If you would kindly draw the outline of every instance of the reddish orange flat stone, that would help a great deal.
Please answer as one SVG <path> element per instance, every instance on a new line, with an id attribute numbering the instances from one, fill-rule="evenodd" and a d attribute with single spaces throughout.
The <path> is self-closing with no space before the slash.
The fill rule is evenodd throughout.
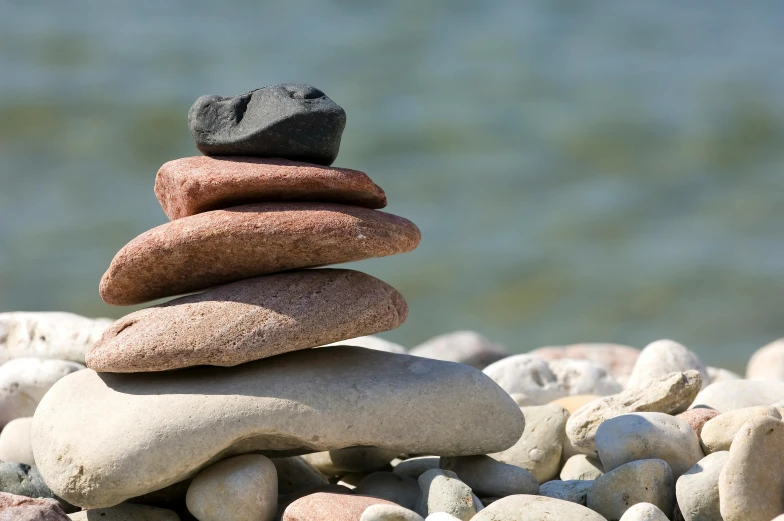
<path id="1" fill-rule="evenodd" d="M 108 304 L 128 305 L 200 290 L 238 280 L 291 269 L 328 265 L 402 253 L 415 249 L 421 238 L 418 228 L 408 220 L 388 213 L 359 207 L 327 203 L 259 203 L 203 213 L 167 223 L 141 234 L 118 252 L 101 281 L 100 294 Z"/>
<path id="2" fill-rule="evenodd" d="M 367 496 L 327 493 L 321 492 L 302 497 L 289 505 L 284 512 L 282 521 L 359 521 L 361 516 L 365 509 L 372 505 L 379 504 L 395 505 L 396 504 L 382 499 Z"/>
<path id="3" fill-rule="evenodd" d="M 217 157 L 197 156 L 174 160 L 163 165 L 157 173 L 155 185 L 155 193 L 166 215 L 173 220 L 208 211 L 257 202 L 313 201 L 346 204 L 376 209 L 386 207 L 386 195 L 364 172 L 349 169 L 329 167 L 276 158 L 230 157 Z"/>

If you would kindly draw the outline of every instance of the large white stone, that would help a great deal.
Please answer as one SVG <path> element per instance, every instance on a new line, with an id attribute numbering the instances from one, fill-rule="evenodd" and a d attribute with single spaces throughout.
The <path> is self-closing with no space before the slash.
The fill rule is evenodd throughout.
<path id="1" fill-rule="evenodd" d="M 729 451 L 721 451 L 710 454 L 701 460 L 693 467 L 679 478 L 676 483 L 676 497 L 682 515 L 685 521 L 712 521 L 721 520 L 719 496 L 719 480 L 720 474 L 729 456 Z"/>
<path id="2" fill-rule="evenodd" d="M 746 378 L 756 380 L 771 380 L 784 381 L 784 337 L 764 346 L 756 351 L 749 359 L 746 370 Z"/>
<path id="3" fill-rule="evenodd" d="M 33 416 L 39 402 L 50 388 L 60 379 L 67 375 L 86 368 L 81 364 L 75 362 L 60 360 L 47 360 L 36 358 L 16 358 L 6 362 L 0 366 L 0 429 L 13 419 Z"/>
<path id="4" fill-rule="evenodd" d="M 104 330 L 113 322 L 109 319 L 92 319 L 66 312 L 9 312 L 0 314 L 0 363 L 13 358 L 28 357 L 68 360 L 85 364 L 85 350 L 94 344 L 101 336 Z"/>
<path id="5" fill-rule="evenodd" d="M 354 446 L 371 446 L 410 454 L 465 455 L 495 452 L 510 447 L 520 438 L 524 427 L 523 414 L 510 397 L 481 372 L 468 366 L 353 347 L 332 347 L 294 352 L 229 368 L 201 367 L 168 372 L 120 374 L 80 371 L 58 382 L 43 399 L 36 412 L 33 427 L 33 449 L 39 469 L 53 491 L 73 504 L 91 507 L 109 506 L 186 479 L 205 466 L 232 455 L 256 451 L 278 457 L 304 452 L 332 450 Z"/>
<path id="6" fill-rule="evenodd" d="M 756 406 L 733 410 L 722 413 L 706 422 L 703 427 L 700 436 L 706 454 L 719 451 L 728 451 L 736 434 L 747 421 L 753 418 L 761 416 L 768 416 L 777 419 L 781 419 L 781 413 L 776 407 L 770 406 Z"/>
<path id="7" fill-rule="evenodd" d="M 0 433 L 0 461 L 22 463 L 29 465 L 35 465 L 31 442 L 31 430 L 33 417 L 26 417 L 13 420 L 6 425 Z"/>
<path id="8" fill-rule="evenodd" d="M 748 407 L 771 405 L 784 399 L 784 381 L 761 381 L 745 380 L 732 380 L 716 382 L 702 389 L 695 399 L 691 407 L 709 407 L 722 412 Z"/>
<path id="9" fill-rule="evenodd" d="M 649 503 L 637 503 L 631 507 L 625 512 L 620 521 L 669 521 L 669 517 L 663 513 L 657 506 Z"/>
<path id="10" fill-rule="evenodd" d="M 696 370 L 700 372 L 702 379 L 703 387 L 711 383 L 706 367 L 697 355 L 678 342 L 670 340 L 659 340 L 649 344 L 640 352 L 626 386 L 628 388 L 638 388 L 643 387 L 655 380 L 674 372 L 683 372 L 689 370 Z"/>

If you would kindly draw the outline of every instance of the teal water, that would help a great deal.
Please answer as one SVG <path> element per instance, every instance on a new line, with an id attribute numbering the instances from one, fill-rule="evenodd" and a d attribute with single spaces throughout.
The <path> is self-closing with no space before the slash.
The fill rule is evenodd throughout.
<path id="1" fill-rule="evenodd" d="M 752 350 L 784 334 L 784 95 L 784 2 L 575 1 L 417 2 L 298 1 L 273 3 L 193 0 L 114 2 L 75 0 L 68 3 L 0 0 L 0 257 L 0 310 L 62 310 L 117 317 L 129 310 L 104 305 L 97 294 L 98 281 L 116 251 L 137 234 L 166 221 L 152 192 L 155 173 L 164 161 L 197 153 L 186 128 L 186 113 L 193 100 L 201 94 L 234 94 L 275 82 L 307 82 L 319 87 L 347 110 L 348 121 L 337 165 L 363 170 L 388 192 L 389 211 L 411 218 L 423 231 L 422 245 L 413 254 L 353 264 L 395 286 L 407 297 L 411 313 L 406 325 L 383 336 L 410 346 L 441 332 L 470 327 L 520 353 L 541 345 L 585 341 L 611 341 L 641 346 L 657 338 L 671 337 L 696 350 L 708 363 L 740 370 Z"/>

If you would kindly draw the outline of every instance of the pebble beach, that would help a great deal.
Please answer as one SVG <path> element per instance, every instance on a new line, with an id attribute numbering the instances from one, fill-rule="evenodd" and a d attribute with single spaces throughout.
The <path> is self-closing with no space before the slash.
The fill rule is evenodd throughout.
<path id="1" fill-rule="evenodd" d="M 0 316 L 0 520 L 207 521 L 620 521 L 784 521 L 784 343 L 783 339 L 760 348 L 750 357 L 744 375 L 708 365 L 678 341 L 662 339 L 641 347 L 601 343 L 544 346 L 520 355 L 474 331 L 447 332 L 416 346 L 402 346 L 375 336 L 403 325 L 409 313 L 404 295 L 385 282 L 360 271 L 330 266 L 411 252 L 426 238 L 408 219 L 382 211 L 387 202 L 383 189 L 358 170 L 334 167 L 346 121 L 345 111 L 315 86 L 282 83 L 235 96 L 201 96 L 187 114 L 191 135 L 203 155 L 171 160 L 159 168 L 153 190 L 170 222 L 140 234 L 118 251 L 99 284 L 103 301 L 119 307 L 172 298 L 114 320 L 88 318 L 65 312 L 11 312 Z"/>

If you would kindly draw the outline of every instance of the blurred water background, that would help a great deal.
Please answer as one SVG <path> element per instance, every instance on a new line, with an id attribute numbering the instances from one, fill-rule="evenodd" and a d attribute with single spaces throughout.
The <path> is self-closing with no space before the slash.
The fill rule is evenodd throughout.
<path id="1" fill-rule="evenodd" d="M 181 0 L 132 2 L 0 0 L 0 306 L 0 310 L 67 310 L 87 315 L 118 317 L 130 311 L 101 303 L 97 283 L 116 251 L 137 234 L 167 221 L 152 192 L 155 172 L 167 160 L 198 154 L 187 130 L 186 111 L 199 94 L 231 95 L 276 82 L 307 82 L 320 88 L 347 110 L 348 121 L 337 165 L 366 171 L 387 193 L 390 211 L 412 219 L 423 230 L 423 243 L 414 253 L 352 265 L 395 285 L 409 301 L 410 317 L 401 329 L 381 335 L 410 347 L 440 332 L 472 328 L 520 353 L 542 345 L 587 341 L 612 341 L 641 347 L 657 338 L 672 337 L 698 352 L 706 362 L 740 371 L 752 350 L 784 334 L 784 2 L 605 1 L 593 2 L 554 0 L 364 2 L 343 0 L 278 2 Z"/>

